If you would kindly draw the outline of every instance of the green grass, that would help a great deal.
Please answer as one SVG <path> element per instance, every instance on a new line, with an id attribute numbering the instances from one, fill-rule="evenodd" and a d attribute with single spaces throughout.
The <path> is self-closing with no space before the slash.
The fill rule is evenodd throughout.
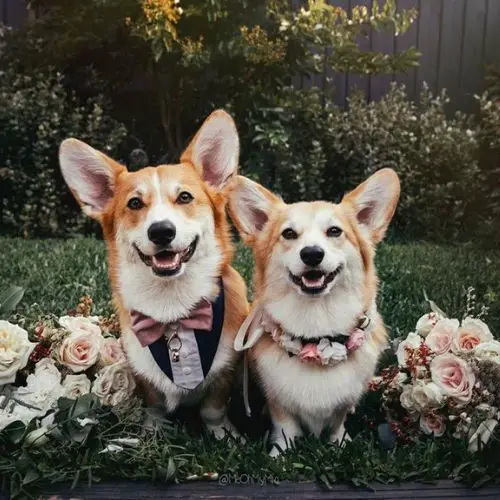
<path id="1" fill-rule="evenodd" d="M 377 264 L 380 280 L 379 307 L 389 329 L 394 337 L 411 331 L 420 315 L 429 310 L 424 297 L 424 292 L 450 315 L 462 315 L 465 305 L 466 288 L 470 286 L 475 288 L 478 302 L 490 305 L 489 323 L 494 332 L 500 335 L 500 251 L 477 249 L 469 245 L 441 246 L 426 244 L 384 245 L 380 247 L 377 256 Z M 110 294 L 107 274 L 105 245 L 97 239 L 81 238 L 69 240 L 42 240 L 0 239 L 0 282 L 3 286 L 15 284 L 26 288 L 26 294 L 18 312 L 33 318 L 40 313 L 60 314 L 75 306 L 82 295 L 89 294 L 93 297 L 98 314 L 111 311 Z M 240 246 L 235 261 L 235 266 L 249 283 L 251 279 L 252 259 L 248 250 Z"/>
<path id="2" fill-rule="evenodd" d="M 0 439 L 0 474 L 14 489 L 21 488 L 20 495 L 38 489 L 48 482 L 118 478 L 170 481 L 185 481 L 190 475 L 217 472 L 236 481 L 243 473 L 251 476 L 254 482 L 276 480 L 318 480 L 327 486 L 337 481 L 361 485 L 376 481 L 387 482 L 415 479 L 432 480 L 452 477 L 475 483 L 491 479 L 500 480 L 500 457 L 493 447 L 474 457 L 468 456 L 464 443 L 449 439 L 426 440 L 410 446 L 397 447 L 391 451 L 384 451 L 373 434 L 365 429 L 343 448 L 314 439 L 305 439 L 282 459 L 273 461 L 266 454 L 264 437 L 241 446 L 230 439 L 218 442 L 188 432 L 179 425 L 165 424 L 155 435 L 145 434 L 138 424 L 118 421 L 112 416 L 102 420 L 92 433 L 92 440 L 84 444 L 52 441 L 41 449 L 22 450 L 10 447 L 10 455 L 3 453 Z M 500 251 L 484 251 L 468 245 L 440 246 L 426 244 L 386 245 L 380 247 L 377 258 L 380 281 L 379 307 L 394 338 L 411 331 L 420 315 L 429 310 L 423 291 L 450 315 L 463 316 L 467 286 L 475 287 L 478 303 L 486 303 L 490 308 L 488 322 L 496 335 L 500 335 Z M 75 306 L 82 294 L 89 294 L 93 297 L 97 313 L 111 312 L 110 293 L 106 272 L 106 254 L 103 242 L 93 239 L 29 241 L 0 238 L 0 283 L 2 287 L 13 284 L 25 287 L 27 292 L 16 314 L 33 322 L 40 314 L 51 313 L 58 315 Z M 90 449 L 102 449 L 107 439 L 126 435 L 140 435 L 141 447 L 116 455 L 100 455 Z M 248 282 L 251 278 L 252 260 L 247 249 L 239 248 L 235 264 Z M 21 487 L 21 482 L 28 477 L 30 482 Z"/>

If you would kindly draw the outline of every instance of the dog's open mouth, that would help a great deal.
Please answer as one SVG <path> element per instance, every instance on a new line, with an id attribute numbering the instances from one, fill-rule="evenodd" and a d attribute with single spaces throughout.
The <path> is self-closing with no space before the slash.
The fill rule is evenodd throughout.
<path id="1" fill-rule="evenodd" d="M 290 271 L 290 278 L 304 293 L 312 295 L 319 294 L 324 291 L 327 287 L 341 271 L 343 266 L 339 265 L 333 272 L 329 273 L 319 270 L 310 270 L 305 272 L 300 276 L 293 275 Z"/>
<path id="2" fill-rule="evenodd" d="M 137 252 L 144 263 L 151 268 L 154 273 L 159 276 L 173 276 L 179 273 L 183 264 L 188 262 L 193 255 L 196 249 L 198 241 L 198 235 L 187 248 L 181 251 L 173 251 L 169 249 L 163 250 L 152 256 L 145 255 L 136 247 Z"/>

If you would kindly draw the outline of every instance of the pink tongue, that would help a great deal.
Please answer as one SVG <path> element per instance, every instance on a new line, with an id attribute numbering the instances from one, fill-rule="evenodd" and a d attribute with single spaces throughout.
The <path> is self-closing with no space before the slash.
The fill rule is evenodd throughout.
<path id="1" fill-rule="evenodd" d="M 170 269 L 178 267 L 180 260 L 180 253 L 165 253 L 163 254 L 155 255 L 152 259 L 154 265 L 158 268 Z"/>
<path id="2" fill-rule="evenodd" d="M 305 286 L 313 288 L 314 287 L 319 287 L 323 286 L 325 280 L 325 276 L 324 275 L 319 278 L 315 279 L 308 279 L 304 276 L 302 276 L 302 281 Z"/>

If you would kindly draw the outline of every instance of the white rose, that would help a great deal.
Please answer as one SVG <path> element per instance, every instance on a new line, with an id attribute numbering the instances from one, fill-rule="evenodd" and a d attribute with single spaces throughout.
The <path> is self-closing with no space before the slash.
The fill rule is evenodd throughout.
<path id="1" fill-rule="evenodd" d="M 323 364 L 336 364 L 341 362 L 347 359 L 347 350 L 345 346 L 337 342 L 331 342 L 330 340 L 323 338 L 318 344 L 318 350 Z"/>
<path id="2" fill-rule="evenodd" d="M 400 396 L 400 401 L 403 408 L 410 412 L 414 412 L 415 410 L 415 404 L 413 398 L 413 386 L 411 385 L 405 385 L 402 392 Z"/>
<path id="3" fill-rule="evenodd" d="M 58 351 L 59 359 L 60 363 L 69 368 L 75 373 L 79 373 L 86 370 L 92 366 L 97 362 L 103 340 L 103 338 L 100 334 L 91 333 L 87 331 L 80 330 L 65 337 Z"/>
<path id="4" fill-rule="evenodd" d="M 91 382 L 85 374 L 80 374 L 72 375 L 70 374 L 65 377 L 62 386 L 64 390 L 64 396 L 71 399 L 75 399 L 81 396 L 90 392 L 91 386 Z"/>
<path id="5" fill-rule="evenodd" d="M 92 393 L 96 394 L 104 404 L 113 406 L 124 401 L 129 398 L 135 390 L 136 384 L 130 368 L 126 363 L 115 363 L 117 364 L 107 366 L 101 369 L 97 375 L 92 388 Z"/>
<path id="6" fill-rule="evenodd" d="M 416 333 L 425 338 L 431 331 L 438 322 L 440 320 L 444 318 L 441 315 L 435 312 L 430 312 L 430 313 L 423 315 L 418 321 L 416 325 Z"/>
<path id="7" fill-rule="evenodd" d="M 101 335 L 101 330 L 97 323 L 98 323 L 98 317 L 71 316 L 62 316 L 58 321 L 61 327 L 67 330 L 71 333 L 79 333 L 84 332 L 91 333 L 97 335 Z"/>
<path id="8" fill-rule="evenodd" d="M 493 336 L 487 325 L 481 320 L 473 318 L 465 318 L 463 321 L 461 326 L 456 333 L 453 339 L 452 346 L 452 351 L 457 354 L 459 353 L 473 350 L 482 343 L 488 342 L 493 340 Z"/>
<path id="9" fill-rule="evenodd" d="M 25 403 L 31 407 L 30 411 L 36 416 L 42 416 L 46 414 L 48 410 L 55 407 L 58 399 L 63 395 L 63 389 L 60 383 L 61 379 L 61 375 L 52 359 L 48 358 L 44 358 L 36 364 L 34 373 L 30 374 L 27 378 L 27 386 L 17 388 L 14 394 L 15 399 Z"/>
<path id="10" fill-rule="evenodd" d="M 302 343 L 301 341 L 297 339 L 293 339 L 290 335 L 284 334 L 281 337 L 280 342 L 282 347 L 287 351 L 295 355 L 299 354 L 302 348 Z"/>
<path id="11" fill-rule="evenodd" d="M 444 395 L 440 388 L 434 382 L 426 383 L 422 381 L 417 381 L 413 389 L 412 396 L 415 408 L 421 413 L 427 410 L 439 408 L 444 403 Z"/>
<path id="12" fill-rule="evenodd" d="M 481 442 L 482 449 L 488 442 L 495 429 L 499 422 L 495 419 L 487 419 L 480 423 L 479 427 L 474 431 L 470 431 L 469 436 L 468 452 L 472 453 L 476 453 L 479 449 L 479 442 Z"/>
<path id="13" fill-rule="evenodd" d="M 415 333 L 409 333 L 406 339 L 401 342 L 400 343 L 397 350 L 397 354 L 398 362 L 401 367 L 407 367 L 408 355 L 407 350 L 411 349 L 415 349 L 419 348 L 423 339 L 419 335 Z"/>
<path id="14" fill-rule="evenodd" d="M 0 386 L 14 382 L 16 377 L 17 372 L 25 367 L 36 344 L 29 341 L 27 332 L 18 326 L 10 323 L 8 321 L 0 320 Z"/>
<path id="15" fill-rule="evenodd" d="M 482 343 L 477 346 L 474 350 L 474 354 L 475 358 L 481 361 L 491 361 L 500 364 L 500 342 L 495 340 L 490 341 Z"/>

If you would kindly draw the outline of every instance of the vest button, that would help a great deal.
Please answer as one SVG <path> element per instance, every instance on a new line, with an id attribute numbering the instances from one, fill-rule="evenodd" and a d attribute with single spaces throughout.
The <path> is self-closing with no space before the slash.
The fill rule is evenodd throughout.
<path id="1" fill-rule="evenodd" d="M 190 375 L 192 371 L 190 367 L 184 367 L 183 370 L 183 374 L 186 375 Z"/>

